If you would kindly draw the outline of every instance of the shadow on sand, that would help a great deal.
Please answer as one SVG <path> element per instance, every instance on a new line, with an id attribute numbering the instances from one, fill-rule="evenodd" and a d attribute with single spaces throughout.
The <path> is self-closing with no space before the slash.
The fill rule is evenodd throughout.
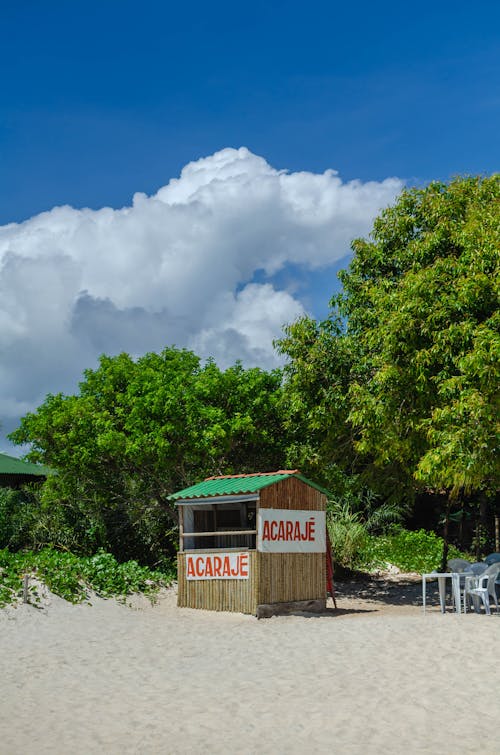
<path id="1" fill-rule="evenodd" d="M 317 613 L 301 611 L 295 611 L 290 614 L 307 618 L 336 618 L 349 615 L 365 615 L 376 614 L 387 609 L 414 609 L 423 613 L 422 592 L 422 581 L 420 575 L 414 574 L 409 575 L 373 576 L 365 574 L 357 574 L 351 578 L 336 581 L 335 585 L 337 608 L 334 608 L 332 599 L 328 598 L 326 610 Z M 439 595 L 437 581 L 427 581 L 426 594 L 426 604 L 428 612 L 439 612 Z M 448 586 L 446 606 L 446 613 L 454 613 L 450 590 Z M 496 613 L 493 606 L 492 615 Z"/>

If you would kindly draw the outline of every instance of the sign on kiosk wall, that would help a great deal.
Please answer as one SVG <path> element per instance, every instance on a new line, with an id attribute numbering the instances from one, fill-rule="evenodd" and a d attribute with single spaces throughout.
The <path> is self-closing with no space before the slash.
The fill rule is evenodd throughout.
<path id="1" fill-rule="evenodd" d="M 186 574 L 187 580 L 230 579 L 248 579 L 250 567 L 249 556 L 249 552 L 234 552 L 230 553 L 194 553 L 186 554 Z"/>
<path id="2" fill-rule="evenodd" d="M 326 551 L 326 511 L 287 510 L 261 508 L 258 512 L 257 533 L 257 550 L 262 552 L 301 553 L 320 553 Z"/>

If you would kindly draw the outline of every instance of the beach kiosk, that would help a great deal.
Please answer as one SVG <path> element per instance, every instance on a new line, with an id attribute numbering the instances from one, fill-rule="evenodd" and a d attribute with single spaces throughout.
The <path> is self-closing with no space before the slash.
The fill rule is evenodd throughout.
<path id="1" fill-rule="evenodd" d="M 263 617 L 300 610 L 317 612 L 326 609 L 326 491 L 300 474 L 299 470 L 281 470 L 274 472 L 211 477 L 200 483 L 169 496 L 179 508 L 180 548 L 178 555 L 178 606 L 212 610 L 241 612 Z"/>

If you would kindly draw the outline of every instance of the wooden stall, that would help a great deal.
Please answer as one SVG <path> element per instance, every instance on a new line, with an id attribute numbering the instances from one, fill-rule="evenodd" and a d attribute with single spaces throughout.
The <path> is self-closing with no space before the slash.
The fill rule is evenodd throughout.
<path id="1" fill-rule="evenodd" d="M 281 470 L 276 472 L 214 477 L 170 496 L 179 507 L 180 549 L 178 555 L 178 606 L 185 607 L 247 613 L 262 617 L 299 610 L 322 611 L 326 605 L 326 491 L 300 474 L 299 470 Z"/>

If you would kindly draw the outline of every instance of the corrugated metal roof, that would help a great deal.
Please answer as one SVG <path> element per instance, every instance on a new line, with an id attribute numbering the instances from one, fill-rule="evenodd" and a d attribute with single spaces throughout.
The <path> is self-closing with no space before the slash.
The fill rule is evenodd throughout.
<path id="1" fill-rule="evenodd" d="M 48 468 L 46 467 L 28 462 L 0 453 L 0 474 L 6 474 L 11 475 L 15 474 L 26 475 L 47 476 L 49 472 Z"/>
<path id="2" fill-rule="evenodd" d="M 326 490 L 306 478 L 297 470 L 278 470 L 277 472 L 273 472 L 223 476 L 207 478 L 202 482 L 179 491 L 169 496 L 169 500 L 174 501 L 182 499 L 207 498 L 212 497 L 253 493 L 263 488 L 293 476 L 328 495 Z"/>

